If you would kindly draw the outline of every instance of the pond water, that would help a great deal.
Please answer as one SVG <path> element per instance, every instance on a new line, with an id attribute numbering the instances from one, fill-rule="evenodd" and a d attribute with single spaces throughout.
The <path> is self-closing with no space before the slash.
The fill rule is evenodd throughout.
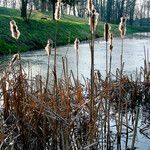
<path id="1" fill-rule="evenodd" d="M 124 68 L 124 72 L 129 75 L 131 74 L 135 74 L 136 68 L 138 68 L 138 69 L 142 66 L 144 66 L 144 46 L 146 50 L 150 50 L 150 43 L 149 34 L 135 34 L 135 35 L 129 38 L 125 38 L 124 41 L 124 49 L 123 60 L 125 63 Z M 36 51 L 32 51 L 24 53 L 21 54 L 24 65 L 25 70 L 28 71 L 28 64 L 30 64 L 30 69 L 32 69 L 32 73 L 33 75 L 37 75 L 38 73 L 44 76 L 46 74 L 47 66 L 47 55 L 45 51 L 46 50 L 38 50 Z M 57 71 L 60 76 L 62 72 L 62 57 L 67 57 L 69 70 L 73 70 L 74 74 L 76 74 L 76 53 L 73 45 L 68 45 L 70 46 L 58 47 L 57 50 Z M 90 77 L 90 51 L 89 44 L 90 43 L 86 42 L 85 43 L 81 43 L 79 49 L 79 75 L 83 74 L 85 78 L 86 77 Z M 100 70 L 101 74 L 105 76 L 105 51 L 106 44 L 104 40 L 100 39 L 99 39 L 95 41 L 95 69 Z M 115 73 L 116 69 L 120 67 L 120 58 L 121 44 L 122 42 L 120 38 L 114 38 L 113 42 L 112 63 L 112 72 Z M 6 60 L 11 60 L 10 56 L 6 56 L 8 57 L 0 57 L 0 61 L 1 65 L 6 63 Z M 53 69 L 54 55 L 54 51 L 52 51 L 51 60 L 51 69 Z M 81 80 L 81 75 L 80 78 Z"/>
<path id="2" fill-rule="evenodd" d="M 125 63 L 124 68 L 124 72 L 129 75 L 131 74 L 135 75 L 136 69 L 137 67 L 139 71 L 139 69 L 144 66 L 144 48 L 149 51 L 150 49 L 150 34 L 148 33 L 140 34 L 138 33 L 131 37 L 125 38 L 124 41 L 124 51 L 123 60 Z M 21 54 L 23 63 L 25 70 L 25 71 L 32 70 L 32 74 L 33 76 L 39 74 L 40 74 L 45 77 L 47 70 L 47 55 L 45 51 L 46 50 L 38 50 L 36 51 L 32 51 L 24 53 Z M 73 45 L 67 45 L 69 46 L 58 47 L 57 50 L 57 71 L 59 76 L 61 78 L 63 65 L 62 64 L 62 57 L 67 57 L 69 70 L 73 70 L 73 71 L 76 76 L 76 53 Z M 81 73 L 85 77 L 89 78 L 90 76 L 90 51 L 89 44 L 88 42 L 84 42 L 80 44 L 79 53 L 79 71 L 81 81 L 82 79 Z M 105 77 L 105 49 L 106 45 L 104 40 L 103 39 L 99 39 L 95 41 L 95 69 L 100 70 L 101 74 Z M 116 69 L 120 67 L 120 58 L 121 44 L 122 42 L 120 38 L 114 38 L 113 42 L 112 63 L 112 73 L 115 73 Z M 138 130 L 138 135 L 136 139 L 136 146 L 138 150 L 144 149 L 145 150 L 150 150 L 150 131 L 148 130 L 146 131 L 146 135 L 140 133 L 140 130 Z M 140 129 L 145 127 L 145 125 L 148 129 L 150 127 L 150 123 L 149 112 L 142 107 L 140 111 L 140 116 L 138 125 Z M 8 63 L 11 59 L 12 56 L 1 56 L 0 59 L 0 70 L 3 70 Z M 54 57 L 54 51 L 52 51 L 52 54 L 50 59 L 51 63 L 51 70 L 53 69 Z M 112 125 L 113 125 L 113 119 L 112 121 Z M 145 120 L 147 120 L 146 123 L 145 122 L 144 124 Z M 112 128 L 114 131 L 113 126 Z M 128 137 L 131 138 L 133 137 Z M 130 139 L 129 142 L 130 144 Z"/>

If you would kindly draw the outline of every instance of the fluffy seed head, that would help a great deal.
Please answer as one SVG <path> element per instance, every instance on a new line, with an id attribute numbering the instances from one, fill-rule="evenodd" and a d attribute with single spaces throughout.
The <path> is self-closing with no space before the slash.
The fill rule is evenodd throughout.
<path id="1" fill-rule="evenodd" d="M 46 51 L 49 57 L 51 55 L 51 51 L 53 46 L 53 41 L 50 39 L 48 39 L 47 44 L 45 48 Z"/>
<path id="2" fill-rule="evenodd" d="M 91 14 L 89 18 L 89 21 L 90 29 L 93 35 L 94 31 L 95 32 L 98 20 L 98 12 L 97 14 L 95 9 L 93 9 Z"/>
<path id="3" fill-rule="evenodd" d="M 17 26 L 15 21 L 13 20 L 11 20 L 10 23 L 10 28 L 13 39 L 14 37 L 17 41 L 18 37 L 19 39 L 20 33 Z"/>
<path id="4" fill-rule="evenodd" d="M 111 33 L 109 34 L 110 44 L 110 48 L 111 52 L 113 48 L 113 42 L 112 44 L 113 38 L 113 34 Z"/>
<path id="5" fill-rule="evenodd" d="M 120 19 L 121 21 L 119 25 L 119 29 L 121 37 L 121 38 L 125 38 L 124 37 L 126 34 L 126 18 L 125 17 L 121 17 Z"/>
<path id="6" fill-rule="evenodd" d="M 104 26 L 104 38 L 106 41 L 106 43 L 109 39 L 109 38 L 110 34 L 109 36 L 111 27 L 108 23 L 105 23 Z"/>
<path id="7" fill-rule="evenodd" d="M 77 49 L 78 51 L 79 47 L 80 42 L 78 38 L 76 38 L 74 42 L 74 47 L 76 51 Z"/>
<path id="8" fill-rule="evenodd" d="M 56 5 L 55 14 L 55 20 L 59 20 L 61 17 L 61 2 L 59 0 Z"/>

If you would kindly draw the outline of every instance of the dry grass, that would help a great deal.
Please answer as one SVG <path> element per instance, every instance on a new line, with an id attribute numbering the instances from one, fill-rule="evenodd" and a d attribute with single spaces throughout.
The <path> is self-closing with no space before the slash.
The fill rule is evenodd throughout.
<path id="1" fill-rule="evenodd" d="M 109 82 L 106 80 L 101 78 L 98 73 L 95 73 L 94 82 L 94 98 L 92 114 L 93 120 L 90 119 L 91 108 L 90 101 L 90 80 L 85 81 L 84 85 L 75 80 L 73 74 L 68 77 L 67 62 L 64 60 L 64 78 L 60 80 L 57 79 L 56 73 L 54 70 L 54 81 L 45 91 L 45 84 L 41 76 L 36 76 L 36 78 L 28 78 L 22 67 L 18 67 L 20 63 L 12 68 L 12 70 L 7 71 L 0 81 L 0 84 L 4 100 L 3 113 L 1 119 L 1 134 L 0 132 L 1 149 L 9 148 L 16 149 L 73 149 L 105 149 L 107 146 L 112 147 L 116 144 L 113 139 L 110 129 L 110 125 L 109 121 L 112 120 L 113 114 L 119 109 L 117 104 L 120 98 L 120 83 L 121 81 L 121 103 L 122 105 L 120 113 L 126 112 L 126 119 L 128 119 L 127 103 L 128 101 L 128 107 L 135 107 L 141 101 L 149 101 L 145 98 L 150 95 L 149 86 L 149 80 L 145 74 L 147 74 L 146 70 L 142 73 L 146 78 L 144 83 L 139 80 L 134 81 L 123 75 L 120 81 L 120 73 L 116 72 L 116 80 Z M 106 108 L 105 101 L 110 105 L 111 112 L 106 112 Z M 116 119 L 116 126 L 121 128 L 124 126 Z M 128 125 L 126 121 L 127 130 L 128 129 Z M 118 136 L 116 132 L 114 136 Z M 109 114 L 109 120 L 107 119 Z"/>

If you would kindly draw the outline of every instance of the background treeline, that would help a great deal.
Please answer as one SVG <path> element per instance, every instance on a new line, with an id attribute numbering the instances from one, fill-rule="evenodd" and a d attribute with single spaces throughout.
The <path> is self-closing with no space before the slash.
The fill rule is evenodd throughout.
<path id="1" fill-rule="evenodd" d="M 120 17 L 124 15 L 128 18 L 128 24 L 132 25 L 134 25 L 132 24 L 149 26 L 150 22 L 150 0 L 93 0 L 94 4 L 97 7 L 95 8 L 100 15 L 99 16 L 102 21 L 105 21 L 113 23 L 117 23 L 120 21 Z M 1 6 L 21 9 L 21 15 L 25 20 L 29 19 L 30 16 L 32 12 L 36 10 L 44 12 L 51 12 L 55 13 L 55 7 L 58 0 L 5 0 L 1 0 L 0 3 Z M 76 16 L 85 18 L 88 14 L 86 8 L 86 6 L 87 0 L 59 0 L 62 4 L 61 6 L 62 14 L 67 14 Z"/>

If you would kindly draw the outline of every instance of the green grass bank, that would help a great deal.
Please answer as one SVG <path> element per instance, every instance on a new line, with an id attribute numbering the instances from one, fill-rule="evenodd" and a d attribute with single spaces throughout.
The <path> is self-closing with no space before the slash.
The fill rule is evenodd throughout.
<path id="1" fill-rule="evenodd" d="M 34 50 L 42 48 L 44 48 L 47 42 L 47 39 L 51 38 L 56 44 L 58 46 L 62 45 L 66 45 L 68 43 L 73 43 L 76 37 L 80 39 L 80 41 L 87 40 L 88 40 L 90 36 L 90 32 L 88 22 L 88 18 L 86 19 L 82 19 L 71 16 L 62 16 L 62 19 L 58 21 L 53 21 L 50 14 L 43 14 L 39 12 L 33 12 L 31 18 L 30 22 L 28 24 L 25 22 L 23 20 L 20 16 L 20 11 L 18 10 L 7 8 L 0 7 L 0 54 L 5 54 L 14 53 L 18 51 L 23 52 L 30 50 Z M 21 34 L 19 40 L 17 41 L 11 37 L 10 26 L 9 22 L 13 19 L 16 21 L 18 27 Z M 103 36 L 103 27 L 104 23 L 100 22 L 97 27 L 96 36 L 97 38 Z M 138 28 L 128 27 L 127 30 L 127 34 L 130 34 L 136 32 L 144 31 L 144 29 Z M 118 36 L 119 35 L 118 26 L 113 24 L 112 27 L 111 31 L 113 32 L 114 36 Z M 45 17 L 46 15 L 47 19 L 42 19 L 40 18 Z"/>

